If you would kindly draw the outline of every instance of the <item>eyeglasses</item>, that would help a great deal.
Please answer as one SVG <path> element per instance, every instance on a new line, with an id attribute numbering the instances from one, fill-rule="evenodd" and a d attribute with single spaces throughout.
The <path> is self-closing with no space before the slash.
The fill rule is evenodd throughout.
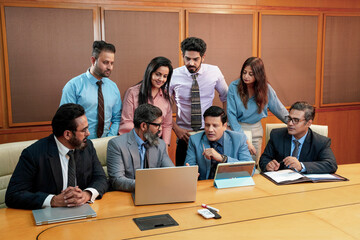
<path id="1" fill-rule="evenodd" d="M 157 126 L 158 130 L 159 130 L 162 124 L 163 123 L 159 123 L 145 122 L 148 124 L 152 125 Z"/>
<path id="2" fill-rule="evenodd" d="M 289 116 L 285 116 L 285 120 L 288 124 L 291 120 L 293 124 L 296 125 L 300 122 L 305 120 L 307 119 L 292 118 Z"/>

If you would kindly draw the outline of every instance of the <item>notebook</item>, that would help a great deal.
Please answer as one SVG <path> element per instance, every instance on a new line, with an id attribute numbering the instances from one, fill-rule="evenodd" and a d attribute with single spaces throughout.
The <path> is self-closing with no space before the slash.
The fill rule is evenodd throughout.
<path id="1" fill-rule="evenodd" d="M 214 179 L 214 186 L 217 188 L 224 188 L 235 187 L 255 185 L 255 184 L 252 178 L 255 168 L 255 161 L 239 161 L 241 162 L 223 163 L 218 163 Z"/>
<path id="2" fill-rule="evenodd" d="M 96 213 L 91 207 L 88 203 L 78 207 L 66 208 L 68 207 L 57 207 L 53 208 L 51 207 L 47 207 L 42 209 L 32 210 L 35 221 L 36 225 L 42 225 L 54 223 L 67 221 L 80 219 L 91 218 L 96 217 Z"/>
<path id="3" fill-rule="evenodd" d="M 137 169 L 135 177 L 135 191 L 133 194 L 134 204 L 138 205 L 161 204 L 165 203 L 188 202 L 196 201 L 196 196 L 198 173 L 198 166 L 185 166 L 183 167 L 155 168 L 145 169 Z"/>

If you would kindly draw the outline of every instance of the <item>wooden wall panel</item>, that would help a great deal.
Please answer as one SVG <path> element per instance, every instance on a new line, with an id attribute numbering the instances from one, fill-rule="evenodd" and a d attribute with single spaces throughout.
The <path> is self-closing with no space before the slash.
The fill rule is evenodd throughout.
<path id="1" fill-rule="evenodd" d="M 50 121 L 59 105 L 62 89 L 66 82 L 72 78 L 86 71 L 90 64 L 91 49 L 94 36 L 93 15 L 93 9 L 87 9 L 35 8 L 30 7 L 5 7 L 6 36 L 9 76 L 8 77 L 9 109 L 10 113 L 9 125 L 26 125 L 26 123 L 38 122 L 46 122 Z"/>
<path id="2" fill-rule="evenodd" d="M 179 38 L 179 12 L 141 11 L 105 10 L 104 16 L 105 36 L 105 40 L 114 44 L 117 49 L 114 68 L 111 79 L 116 82 L 123 97 L 126 90 L 142 80 L 146 68 L 153 57 L 162 56 L 169 58 L 172 62 L 173 67 L 176 68 L 179 64 L 178 60 Z"/>
<path id="3" fill-rule="evenodd" d="M 260 55 L 264 62 L 267 76 L 270 83 L 285 106 L 289 106 L 293 103 L 300 100 L 315 104 L 316 82 L 317 47 L 318 21 L 318 16 L 296 15 L 270 15 L 262 14 L 260 20 L 260 47 Z"/>
<path id="4" fill-rule="evenodd" d="M 248 57 L 253 56 L 253 28 L 255 23 L 253 21 L 253 14 L 235 14 L 231 13 L 225 14 L 189 12 L 188 23 L 188 37 L 192 36 L 202 38 L 207 44 L 207 49 L 205 59 L 205 63 L 216 65 L 219 67 L 223 74 L 228 85 L 233 81 L 239 78 L 241 69 L 243 63 Z M 214 105 L 222 106 L 217 93 L 214 101 Z"/>
<path id="5" fill-rule="evenodd" d="M 323 95 L 322 104 L 328 104 L 345 103 L 360 102 L 360 70 L 359 66 L 360 60 L 360 16 L 326 16 L 325 21 L 325 33 L 324 56 L 324 60 Z"/>

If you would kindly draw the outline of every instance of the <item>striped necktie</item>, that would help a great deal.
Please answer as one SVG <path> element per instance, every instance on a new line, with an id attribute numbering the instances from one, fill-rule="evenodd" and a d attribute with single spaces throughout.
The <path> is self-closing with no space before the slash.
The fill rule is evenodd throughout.
<path id="1" fill-rule="evenodd" d="M 98 121 L 97 132 L 97 136 L 99 139 L 102 135 L 104 130 L 104 101 L 102 91 L 102 86 L 103 82 L 100 80 L 101 81 L 97 81 L 98 89 Z"/>
<path id="2" fill-rule="evenodd" d="M 200 96 L 199 87 L 198 83 L 196 79 L 198 74 L 193 74 L 192 77 L 193 80 L 191 90 L 191 127 L 194 131 L 198 131 L 201 127 L 202 126 L 201 109 Z"/>

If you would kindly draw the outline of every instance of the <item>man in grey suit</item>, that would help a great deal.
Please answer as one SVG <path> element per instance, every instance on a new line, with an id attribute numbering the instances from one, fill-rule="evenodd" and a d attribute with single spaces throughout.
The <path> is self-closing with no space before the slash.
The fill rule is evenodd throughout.
<path id="1" fill-rule="evenodd" d="M 287 124 L 287 128 L 275 129 L 271 131 L 270 139 L 260 159 L 259 165 L 262 171 L 275 171 L 286 168 L 291 168 L 297 171 L 310 174 L 317 173 L 334 173 L 337 169 L 337 165 L 335 157 L 330 147 L 331 142 L 330 138 L 325 137 L 314 132 L 309 128 L 311 125 L 315 115 L 315 108 L 306 102 L 296 102 L 291 106 L 289 114 L 286 118 Z"/>
<path id="2" fill-rule="evenodd" d="M 166 145 L 164 141 L 158 137 L 161 129 L 162 117 L 162 111 L 157 107 L 150 104 L 142 104 L 134 111 L 134 128 L 130 132 L 109 140 L 107 151 L 107 167 L 111 185 L 114 190 L 127 191 L 135 191 L 135 169 L 167 167 L 173 167 L 174 165 L 167 153 L 166 149 Z"/>

